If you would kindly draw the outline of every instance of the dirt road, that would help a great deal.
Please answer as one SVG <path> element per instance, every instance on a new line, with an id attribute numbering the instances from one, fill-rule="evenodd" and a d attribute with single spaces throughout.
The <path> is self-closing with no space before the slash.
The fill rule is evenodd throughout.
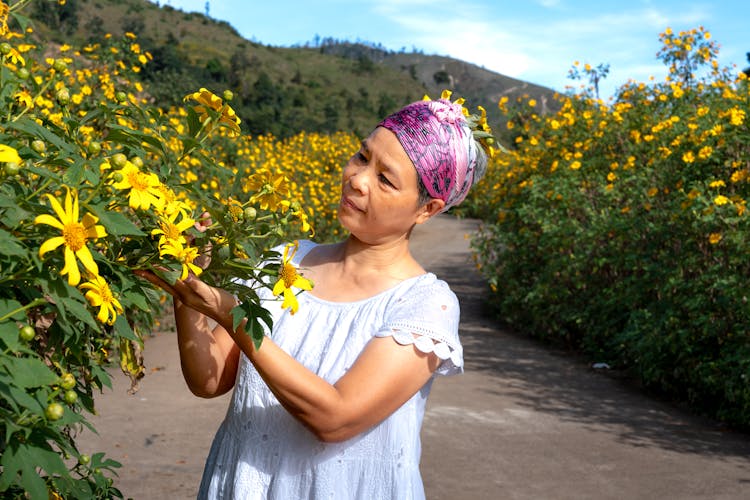
<path id="1" fill-rule="evenodd" d="M 575 356 L 553 350 L 501 328 L 483 309 L 484 286 L 471 261 L 466 236 L 476 228 L 476 222 L 441 216 L 415 231 L 412 247 L 417 258 L 428 269 L 449 282 L 462 304 L 461 335 L 465 350 L 466 374 L 435 381 L 424 423 L 422 471 L 428 500 L 562 499 L 750 499 L 750 436 L 726 431 L 716 423 L 691 416 L 668 404 L 650 398 L 622 381 L 592 369 Z M 148 373 L 136 395 L 127 395 L 128 381 L 114 372 L 114 387 L 96 399 L 100 415 L 91 419 L 100 435 L 85 434 L 80 441 L 85 452 L 103 451 L 123 464 L 117 483 L 127 498 L 150 500 L 194 498 L 209 445 L 228 405 L 228 396 L 206 401 L 190 395 L 181 377 L 174 333 L 159 333 L 146 340 L 145 356 Z"/>

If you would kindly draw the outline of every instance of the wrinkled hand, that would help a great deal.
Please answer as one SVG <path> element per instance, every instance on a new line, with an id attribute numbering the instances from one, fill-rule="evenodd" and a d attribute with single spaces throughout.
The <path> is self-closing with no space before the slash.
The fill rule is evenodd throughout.
<path id="1" fill-rule="evenodd" d="M 236 300 L 230 293 L 218 288 L 212 287 L 191 274 L 184 280 L 178 280 L 173 284 L 169 284 L 150 270 L 133 270 L 136 275 L 143 278 L 167 292 L 185 305 L 209 317 L 222 324 L 226 321 L 231 310 L 236 304 Z"/>

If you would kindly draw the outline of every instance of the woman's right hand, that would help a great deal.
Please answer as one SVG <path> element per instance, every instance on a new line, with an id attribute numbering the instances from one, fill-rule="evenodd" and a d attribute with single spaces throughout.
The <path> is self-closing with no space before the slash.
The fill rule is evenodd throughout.
<path id="1" fill-rule="evenodd" d="M 177 280 L 174 284 L 170 284 L 149 270 L 135 270 L 134 273 L 161 288 L 185 305 L 205 315 L 225 327 L 232 324 L 231 310 L 236 304 L 236 299 L 227 291 L 210 286 L 190 273 L 185 280 Z"/>

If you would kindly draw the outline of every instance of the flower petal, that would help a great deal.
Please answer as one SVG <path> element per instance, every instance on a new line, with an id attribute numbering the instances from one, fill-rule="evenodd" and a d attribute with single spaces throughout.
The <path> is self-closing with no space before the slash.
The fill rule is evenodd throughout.
<path id="1" fill-rule="evenodd" d="M 64 225 L 57 219 L 51 215 L 47 214 L 41 214 L 36 217 L 33 224 L 44 224 L 52 226 L 62 231 L 64 229 Z"/>
<path id="2" fill-rule="evenodd" d="M 299 308 L 299 304 L 294 293 L 291 289 L 288 288 L 284 290 L 284 299 L 281 307 L 284 308 L 290 307 L 292 316 Z"/>
<path id="3" fill-rule="evenodd" d="M 68 214 L 62 207 L 57 199 L 51 195 L 46 195 L 50 205 L 57 215 L 60 222 L 64 225 L 74 221 L 70 218 Z"/>
<path id="4" fill-rule="evenodd" d="M 41 257 L 48 252 L 57 248 L 65 242 L 64 238 L 61 236 L 57 237 L 54 237 L 47 240 L 42 244 L 39 250 L 39 257 Z"/>
<path id="5" fill-rule="evenodd" d="M 79 259 L 85 268 L 87 270 L 91 273 L 98 276 L 99 270 L 88 247 L 84 246 L 75 253 L 76 257 Z"/>
<path id="6" fill-rule="evenodd" d="M 279 279 L 274 286 L 273 290 L 272 291 L 273 295 L 276 296 L 280 295 L 286 288 L 283 279 Z"/>
<path id="7" fill-rule="evenodd" d="M 298 274 L 293 284 L 293 286 L 302 290 L 312 290 L 313 286 L 311 281 L 305 278 Z"/>
<path id="8" fill-rule="evenodd" d="M 64 255 L 65 265 L 63 269 L 60 273 L 62 275 L 68 274 L 68 285 L 75 286 L 79 284 L 81 279 L 80 273 L 74 253 L 66 246 L 64 251 Z"/>

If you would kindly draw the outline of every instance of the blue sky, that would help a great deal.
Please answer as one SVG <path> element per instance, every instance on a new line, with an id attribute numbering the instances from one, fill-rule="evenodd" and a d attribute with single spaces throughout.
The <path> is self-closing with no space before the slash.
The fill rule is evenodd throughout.
<path id="1" fill-rule="evenodd" d="M 530 0 L 353 0 L 312 1 L 308 0 L 259 1 L 220 0 L 161 0 L 161 4 L 183 10 L 205 13 L 207 4 L 210 17 L 229 22 L 245 38 L 268 45 L 288 46 L 312 41 L 316 36 L 352 41 L 359 40 L 378 43 L 391 50 L 418 49 L 427 54 L 445 55 L 476 64 L 496 72 L 562 91 L 567 86 L 578 84 L 566 77 L 575 60 L 595 66 L 604 62 L 610 65 L 609 77 L 600 85 L 602 97 L 608 97 L 618 87 L 630 79 L 646 81 L 652 76 L 661 82 L 666 74 L 664 66 L 654 57 L 660 47 L 658 36 L 668 26 L 677 32 L 703 26 L 721 46 L 719 62 L 726 66 L 736 65 L 738 71 L 749 66 L 745 54 L 750 51 L 750 2 L 743 0 Z"/>

